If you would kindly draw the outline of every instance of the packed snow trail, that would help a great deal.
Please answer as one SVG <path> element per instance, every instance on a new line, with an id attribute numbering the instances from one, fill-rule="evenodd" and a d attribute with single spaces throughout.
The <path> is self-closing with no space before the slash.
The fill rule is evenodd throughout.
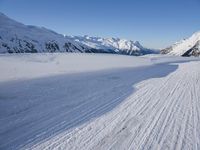
<path id="1" fill-rule="evenodd" d="M 65 132 L 61 133 L 56 136 L 49 139 L 47 141 L 36 144 L 30 149 L 67 149 L 71 150 L 75 149 L 79 150 L 106 149 L 126 149 L 124 150 L 133 149 L 139 150 L 152 149 L 152 150 L 159 149 L 164 149 L 177 150 L 182 149 L 187 150 L 189 149 L 196 150 L 200 149 L 200 92 L 200 68 L 199 70 L 200 62 L 189 62 L 185 63 L 180 63 L 178 69 L 165 77 L 151 79 L 138 83 L 135 87 L 137 90 L 113 110 L 90 122 L 84 124 L 79 127 L 75 128 L 70 132 Z"/>
<path id="2" fill-rule="evenodd" d="M 132 118 L 132 107 L 136 110 L 140 108 L 142 112 L 146 113 L 146 109 L 152 113 L 154 112 L 150 105 L 160 98 L 167 99 L 161 95 L 159 96 L 157 92 L 162 90 L 159 86 L 161 81 L 168 77 L 168 75 L 176 72 L 179 65 L 182 66 L 179 62 L 188 61 L 197 59 L 191 58 L 173 57 L 154 55 L 139 57 L 132 57 L 115 55 L 77 54 L 31 54 L 9 55 L 0 55 L 0 68 L 1 72 L 0 79 L 0 149 L 6 150 L 9 149 L 36 148 L 40 149 L 44 148 L 79 149 L 79 145 L 86 149 L 93 148 L 106 148 L 106 143 L 113 148 L 118 142 L 122 141 L 121 136 L 111 137 L 107 137 L 107 129 L 119 131 L 113 127 L 117 126 L 127 132 L 126 128 L 122 126 L 120 118 L 124 118 L 126 123 L 126 117 L 123 113 L 109 121 L 111 126 L 100 121 L 98 125 L 98 120 L 106 119 L 110 113 L 117 113 L 119 109 L 133 97 L 128 108 L 123 111 L 129 114 L 133 121 L 129 121 L 127 129 L 136 132 L 141 131 L 132 129 L 132 124 L 140 125 L 142 130 L 147 124 L 141 122 L 141 118 L 137 115 Z M 90 127 L 99 132 L 93 130 L 87 132 L 91 135 L 83 134 L 85 135 L 75 133 L 75 131 L 82 133 L 93 121 L 98 127 Z M 132 102 L 136 103 L 135 94 L 139 96 L 138 91 L 145 92 L 139 97 L 141 100 L 137 105 L 137 109 Z M 137 138 L 124 136 L 128 138 L 133 144 Z M 73 137 L 81 138 L 86 141 L 77 142 Z M 188 69 L 198 73 L 192 65 Z M 144 87 L 139 88 L 135 85 L 144 83 Z M 184 76 L 187 72 L 183 72 L 180 77 Z M 175 82 L 171 85 L 170 83 L 165 86 L 172 86 Z M 143 116 L 145 120 L 151 119 Z M 125 132 L 120 132 L 123 137 Z M 177 64 L 171 64 L 171 62 L 177 62 Z M 194 114 L 198 117 L 198 111 Z M 65 140 L 69 137 L 73 140 Z M 145 137 L 147 132 L 143 131 Z M 96 138 L 92 136 L 97 133 Z M 156 93 L 158 97 L 153 97 Z M 140 135 L 134 134 L 138 138 Z M 169 93 L 167 89 L 165 94 Z M 91 143 L 88 141 L 91 137 Z M 112 145 L 108 144 L 110 140 Z M 147 84 L 151 83 L 152 87 Z M 100 130 L 103 126 L 105 129 Z M 45 145 L 48 141 L 50 144 Z M 150 96 L 153 99 L 149 100 Z M 130 145 L 131 149 L 134 146 Z M 149 81 L 154 78 L 152 82 Z M 114 145 L 113 139 L 116 143 Z M 164 144 L 166 142 L 161 140 Z M 99 142 L 103 144 L 97 144 Z"/>
<path id="3" fill-rule="evenodd" d="M 135 91 L 133 85 L 147 79 L 163 77 L 176 70 L 178 65 L 159 64 L 161 65 L 156 65 L 134 68 L 111 70 L 87 73 L 62 75 L 58 76 L 27 80 L 21 80 L 6 82 L 0 84 L 0 130 L 0 149 L 20 149 L 26 145 L 34 145 L 39 142 L 55 136 L 66 131 L 68 132 L 74 128 L 106 113 L 110 111 L 118 105 Z"/>

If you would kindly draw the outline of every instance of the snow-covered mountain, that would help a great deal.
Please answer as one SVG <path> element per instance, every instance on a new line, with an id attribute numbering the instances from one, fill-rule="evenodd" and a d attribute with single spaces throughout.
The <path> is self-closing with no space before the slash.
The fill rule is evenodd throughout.
<path id="1" fill-rule="evenodd" d="M 107 38 L 95 37 L 91 37 L 86 35 L 84 36 L 67 36 L 67 37 L 76 42 L 78 42 L 88 46 L 89 47 L 91 47 L 94 52 L 97 50 L 102 50 L 109 53 L 116 53 L 132 55 L 141 55 L 150 53 L 154 53 L 155 51 L 145 48 L 137 41 L 133 41 L 124 39 L 116 38 Z"/>
<path id="2" fill-rule="evenodd" d="M 28 53 L 45 52 L 84 52 L 88 47 L 78 43 L 74 42 L 69 39 L 66 38 L 62 35 L 50 30 L 43 27 L 39 27 L 27 25 L 20 23 L 9 18 L 5 15 L 1 13 L 0 14 L 0 53 L 23 53 L 30 52 Z"/>
<path id="3" fill-rule="evenodd" d="M 98 53 L 112 53 L 132 55 L 141 55 L 155 52 L 147 49 L 140 45 L 137 41 L 135 42 L 127 40 L 123 40 L 118 38 L 101 38 L 85 36 L 82 37 L 78 36 L 64 36 L 46 28 L 27 25 L 23 24 L 11 19 L 2 13 L 0 13 L 0 53 L 26 53 L 49 52 L 75 52 Z"/>
<path id="4" fill-rule="evenodd" d="M 171 46 L 165 49 L 161 50 L 162 55 L 163 54 L 167 54 L 181 56 L 200 56 L 200 31 L 195 33 L 192 36 L 186 39 L 180 40 L 182 41 L 177 42 Z"/>

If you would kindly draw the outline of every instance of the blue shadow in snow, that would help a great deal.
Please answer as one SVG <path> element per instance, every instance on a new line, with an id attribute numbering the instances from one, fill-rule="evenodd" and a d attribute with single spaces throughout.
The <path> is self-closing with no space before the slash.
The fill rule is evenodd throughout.
<path id="1" fill-rule="evenodd" d="M 118 105 L 131 94 L 134 92 L 133 85 L 145 80 L 152 78 L 158 78 L 166 76 L 177 69 L 178 65 L 164 64 L 154 65 L 145 67 L 106 71 L 66 75 L 21 81 L 8 82 L 0 84 L 0 149 L 18 149 L 30 142 L 34 144 L 42 140 L 46 140 L 50 137 L 52 137 L 60 133 L 71 129 L 92 119 L 100 116 L 110 111 Z"/>

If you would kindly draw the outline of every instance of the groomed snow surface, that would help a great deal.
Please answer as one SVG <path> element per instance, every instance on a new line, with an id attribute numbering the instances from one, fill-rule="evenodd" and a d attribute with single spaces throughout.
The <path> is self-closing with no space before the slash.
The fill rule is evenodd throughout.
<path id="1" fill-rule="evenodd" d="M 196 150 L 200 149 L 200 79 L 199 58 L 189 58 L 173 57 L 157 55 L 151 55 L 140 57 L 114 55 L 96 54 L 19 54 L 9 55 L 0 55 L 0 68 L 1 72 L 0 79 L 0 149 L 64 149 L 71 150 L 75 149 L 79 150 L 118 149 L 175 149 Z"/>

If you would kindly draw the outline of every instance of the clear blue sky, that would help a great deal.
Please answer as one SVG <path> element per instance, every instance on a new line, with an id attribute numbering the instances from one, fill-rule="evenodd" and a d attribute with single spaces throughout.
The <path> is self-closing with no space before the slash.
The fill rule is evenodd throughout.
<path id="1" fill-rule="evenodd" d="M 12 18 L 25 24 L 44 26 L 62 34 L 73 35 L 86 35 L 108 37 L 117 37 L 140 41 L 144 46 L 154 48 L 162 48 L 171 44 L 178 40 L 189 36 L 194 32 L 200 30 L 200 0 L 0 0 L 0 11 Z"/>

